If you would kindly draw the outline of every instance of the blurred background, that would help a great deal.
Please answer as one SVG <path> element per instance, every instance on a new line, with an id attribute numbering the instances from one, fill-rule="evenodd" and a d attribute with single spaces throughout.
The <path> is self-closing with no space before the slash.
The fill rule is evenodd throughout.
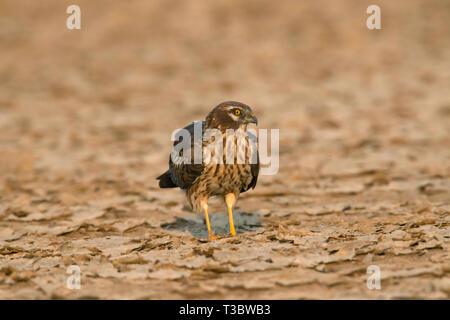
<path id="1" fill-rule="evenodd" d="M 47 288 L 58 268 L 49 262 L 38 271 L 26 266 L 38 248 L 53 252 L 68 265 L 83 253 L 63 248 L 66 241 L 124 231 L 116 224 L 153 218 L 153 227 L 138 231 L 151 238 L 148 233 L 157 232 L 157 238 L 166 236 L 160 225 L 178 216 L 193 216 L 182 210 L 184 196 L 175 190 L 159 191 L 155 177 L 166 170 L 172 131 L 194 120 L 203 119 L 212 107 L 225 100 L 237 100 L 252 106 L 259 120 L 259 128 L 280 128 L 280 169 L 278 175 L 261 177 L 255 191 L 242 196 L 240 207 L 272 217 L 281 211 L 285 214 L 273 220 L 262 220 L 266 230 L 275 232 L 282 222 L 288 231 L 302 225 L 284 221 L 286 215 L 311 213 L 310 225 L 342 223 L 346 230 L 367 217 L 385 213 L 388 222 L 392 212 L 406 215 L 397 227 L 406 232 L 402 221 L 411 221 L 422 208 L 432 216 L 435 228 L 448 228 L 450 161 L 450 2 L 441 0 L 375 1 L 370 0 L 312 1 L 225 0 L 207 1 L 110 1 L 104 0 L 50 1 L 0 0 L 0 222 L 3 253 L 0 263 L 0 296 L 4 298 L 21 297 L 74 297 L 75 293 L 54 286 Z M 112 297 L 184 298 L 211 296 L 200 289 L 190 290 L 188 277 L 184 284 L 160 281 L 152 293 L 125 291 Z M 320 284 L 317 290 L 278 290 L 278 298 L 315 297 L 370 297 L 366 291 L 320 291 Z M 447 297 L 448 287 L 427 292 L 428 284 L 399 288 L 400 296 Z M 68 30 L 66 7 L 75 3 L 81 7 L 81 30 Z M 366 8 L 372 4 L 380 5 L 382 30 L 368 30 Z M 245 292 L 234 292 L 219 286 L 217 297 L 268 297 Z M 448 265 L 448 241 L 440 245 L 438 262 Z M 339 215 L 343 205 L 356 210 L 349 221 Z M 358 232 L 375 233 L 376 219 Z M 92 284 L 93 295 L 101 298 L 107 292 Z M 20 288 L 14 278 L 34 279 Z M 372 297 L 397 297 L 391 290 Z M 315 205 L 338 205 L 323 211 Z M 425 254 L 422 267 L 431 261 Z M 332 212 L 325 219 L 318 212 Z"/>
<path id="2" fill-rule="evenodd" d="M 302 150 L 309 147 L 304 141 L 332 139 L 337 142 L 350 144 L 356 140 L 380 140 L 378 133 L 392 139 L 448 138 L 450 66 L 449 52 L 450 4 L 446 1 L 377 1 L 382 10 L 382 30 L 368 30 L 366 25 L 368 1 L 223 1 L 129 1 L 120 3 L 109 1 L 78 1 L 82 14 L 82 30 L 68 30 L 65 25 L 68 16 L 65 12 L 71 1 L 1 1 L 0 40 L 0 121 L 2 157 L 1 175 L 32 174 L 37 167 L 45 177 L 62 169 L 65 173 L 88 166 L 125 164 L 146 165 L 145 179 L 161 171 L 169 147 L 168 138 L 173 129 L 181 127 L 192 120 L 203 119 L 210 109 L 222 101 L 233 99 L 249 104 L 257 111 L 262 128 L 282 128 L 282 137 L 291 141 L 281 144 L 282 152 L 292 152 L 303 140 Z"/>

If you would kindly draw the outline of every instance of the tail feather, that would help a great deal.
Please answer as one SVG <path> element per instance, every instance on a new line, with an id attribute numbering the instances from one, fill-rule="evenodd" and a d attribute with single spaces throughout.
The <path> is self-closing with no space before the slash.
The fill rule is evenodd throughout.
<path id="1" fill-rule="evenodd" d="M 169 170 L 167 171 L 158 177 L 157 176 L 157 180 L 159 180 L 159 187 L 162 188 L 174 188 L 178 186 L 172 181 L 170 172 Z"/>

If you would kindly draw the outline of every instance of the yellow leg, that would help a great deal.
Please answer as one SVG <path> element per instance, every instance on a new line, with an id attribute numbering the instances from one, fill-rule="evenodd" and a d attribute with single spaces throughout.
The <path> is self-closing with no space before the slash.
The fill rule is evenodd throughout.
<path id="1" fill-rule="evenodd" d="M 230 193 L 225 196 L 225 201 L 227 205 L 229 217 L 230 233 L 234 236 L 236 236 L 236 233 L 234 225 L 232 208 L 236 202 L 236 198 L 234 194 L 232 193 Z"/>
<path id="2" fill-rule="evenodd" d="M 208 213 L 208 206 L 207 201 L 202 201 L 201 204 L 202 208 L 204 209 L 206 221 L 207 226 L 208 230 L 208 238 L 211 240 L 217 239 L 216 238 L 213 234 L 213 233 L 211 229 Z"/>

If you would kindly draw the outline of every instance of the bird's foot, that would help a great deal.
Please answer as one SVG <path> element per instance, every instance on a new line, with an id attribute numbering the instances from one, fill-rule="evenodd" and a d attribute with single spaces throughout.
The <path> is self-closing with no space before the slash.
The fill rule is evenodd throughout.
<path id="1" fill-rule="evenodd" d="M 208 235 L 208 239 L 211 240 L 215 240 L 219 237 L 215 236 L 214 235 L 212 232 L 209 232 Z"/>

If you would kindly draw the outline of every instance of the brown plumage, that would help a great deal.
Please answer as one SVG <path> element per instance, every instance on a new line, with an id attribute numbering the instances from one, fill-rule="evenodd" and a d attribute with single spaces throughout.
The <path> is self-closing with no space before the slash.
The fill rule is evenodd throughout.
<path id="1" fill-rule="evenodd" d="M 256 154 L 251 162 L 252 152 L 249 139 L 256 142 L 256 137 L 246 131 L 249 123 L 258 123 L 251 108 L 243 103 L 232 101 L 227 101 L 216 106 L 199 125 L 201 126 L 202 137 L 209 132 L 218 134 L 210 139 L 194 140 L 194 122 L 184 128 L 190 134 L 191 142 L 186 144 L 188 148 L 175 153 L 175 163 L 170 156 L 168 170 L 157 178 L 161 188 L 173 188 L 178 187 L 185 191 L 190 206 L 197 211 L 204 210 L 210 239 L 214 239 L 209 222 L 208 211 L 208 199 L 213 196 L 223 197 L 228 209 L 231 235 L 236 235 L 233 221 L 232 210 L 240 194 L 256 186 L 259 170 L 259 158 L 257 150 L 252 149 Z M 201 163 L 194 164 L 195 143 L 202 146 L 200 150 L 204 153 L 212 148 L 216 137 L 223 140 L 223 152 L 217 149 L 211 152 L 209 157 L 202 156 Z M 188 163 L 179 163 L 176 159 L 183 159 L 190 154 L 192 161 Z M 183 141 L 181 137 L 174 142 L 174 148 Z M 234 136 L 230 135 L 229 129 L 234 130 Z M 240 148 L 244 148 L 245 153 L 239 153 Z M 231 144 L 227 145 L 227 135 Z"/>

